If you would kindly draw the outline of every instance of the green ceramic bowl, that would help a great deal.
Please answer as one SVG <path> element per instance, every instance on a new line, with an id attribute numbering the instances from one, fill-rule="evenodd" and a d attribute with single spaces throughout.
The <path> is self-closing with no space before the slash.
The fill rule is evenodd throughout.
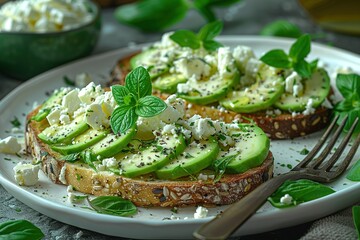
<path id="1" fill-rule="evenodd" d="M 45 71 L 73 60 L 81 58 L 90 54 L 96 45 L 101 31 L 101 17 L 100 8 L 96 4 L 91 2 L 95 17 L 92 22 L 74 29 L 59 32 L 45 33 L 13 32 L 0 32 L 0 72 L 19 80 L 26 80 Z"/>

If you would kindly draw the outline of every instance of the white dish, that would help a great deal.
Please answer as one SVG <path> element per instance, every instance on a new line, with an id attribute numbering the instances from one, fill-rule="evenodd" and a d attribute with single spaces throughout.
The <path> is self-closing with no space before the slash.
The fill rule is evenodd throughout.
<path id="1" fill-rule="evenodd" d="M 118 217 L 107 215 L 98 214 L 87 209 L 81 208 L 81 204 L 74 205 L 68 202 L 66 195 L 66 186 L 52 184 L 41 172 L 39 184 L 34 187 L 21 187 L 16 184 L 13 175 L 13 166 L 22 159 L 30 160 L 29 157 L 0 154 L 0 182 L 9 193 L 32 208 L 52 218 L 71 225 L 109 235 L 129 238 L 176 239 L 191 238 L 192 232 L 202 224 L 208 221 L 226 207 L 219 207 L 210 209 L 208 217 L 204 219 L 193 219 L 195 207 L 181 208 L 176 215 L 168 209 L 140 209 L 140 213 L 131 218 Z M 24 127 L 25 114 L 31 110 L 34 102 L 41 103 L 46 97 L 46 92 L 64 85 L 63 77 L 66 75 L 72 77 L 79 73 L 88 72 L 99 82 L 103 82 L 118 59 L 136 50 L 137 49 L 122 49 L 75 62 L 55 69 L 36 77 L 22 85 L 13 91 L 0 102 L 0 139 L 10 135 L 12 127 L 10 121 L 17 117 Z M 360 201 L 360 183 L 352 182 L 342 177 L 331 185 L 337 192 L 329 196 L 288 209 L 276 209 L 267 203 L 233 235 L 237 236 L 263 232 L 295 225 L 322 217 Z M 275 158 L 275 175 L 288 171 L 293 166 L 304 157 L 298 153 L 305 147 L 309 150 L 317 141 L 321 133 L 317 133 L 306 137 L 293 140 L 279 141 L 272 141 L 271 148 Z M 310 59 L 318 58 L 325 62 L 329 68 L 333 69 L 337 66 L 357 69 L 360 64 L 360 56 L 338 49 L 317 44 L 313 44 Z M 252 47 L 258 56 L 270 49 L 281 48 L 287 51 L 294 40 L 275 38 L 267 38 L 248 36 L 239 37 L 233 36 L 226 36 L 218 39 L 228 46 L 245 45 Z M 180 219 L 170 220 L 171 214 Z M 355 158 L 360 159 L 359 152 Z M 18 137 L 24 137 L 21 133 Z"/>

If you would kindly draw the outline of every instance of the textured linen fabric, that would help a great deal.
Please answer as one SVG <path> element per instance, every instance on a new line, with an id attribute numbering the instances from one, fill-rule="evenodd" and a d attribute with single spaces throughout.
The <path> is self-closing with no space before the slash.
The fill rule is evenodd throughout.
<path id="1" fill-rule="evenodd" d="M 322 239 L 331 240 L 357 240 L 358 236 L 355 228 L 352 213 L 352 208 L 348 208 L 344 210 L 314 222 L 307 233 L 302 237 L 301 236 L 300 240 L 318 240 Z"/>

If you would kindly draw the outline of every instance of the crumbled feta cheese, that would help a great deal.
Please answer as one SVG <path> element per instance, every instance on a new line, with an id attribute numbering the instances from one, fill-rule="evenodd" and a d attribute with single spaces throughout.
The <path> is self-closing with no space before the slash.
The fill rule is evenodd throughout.
<path id="1" fill-rule="evenodd" d="M 289 194 L 285 194 L 284 196 L 280 198 L 280 202 L 285 205 L 289 205 L 291 204 L 293 199 Z"/>
<path id="2" fill-rule="evenodd" d="M 307 104 L 306 103 L 306 108 L 303 112 L 304 115 L 309 115 L 314 113 L 315 112 L 315 108 L 313 108 L 313 99 L 311 98 L 309 98 Z"/>
<path id="3" fill-rule="evenodd" d="M 195 76 L 196 80 L 198 80 L 202 78 L 202 77 L 206 77 L 210 75 L 210 72 L 211 68 L 204 60 L 197 58 L 179 58 L 181 59 L 175 61 L 174 64 L 175 67 L 175 71 L 181 74 L 186 78 L 191 78 L 189 77 Z"/>
<path id="4" fill-rule="evenodd" d="M 206 218 L 208 213 L 208 209 L 204 207 L 200 206 L 198 206 L 195 213 L 194 212 L 194 217 L 195 219 Z"/>
<path id="5" fill-rule="evenodd" d="M 56 108 L 52 110 L 46 117 L 48 122 L 51 126 L 54 125 L 58 124 L 60 120 L 60 116 L 61 110 L 58 108 Z"/>
<path id="6" fill-rule="evenodd" d="M 79 90 L 77 89 L 73 89 L 63 97 L 62 102 L 62 107 L 67 109 L 67 111 L 69 114 L 73 114 L 80 106 L 81 102 L 78 96 L 79 94 Z"/>
<path id="7" fill-rule="evenodd" d="M 85 119 L 86 123 L 94 129 L 99 130 L 104 129 L 104 128 L 109 126 L 109 121 L 107 117 L 103 111 L 101 105 L 94 103 L 88 106 L 87 106 L 86 110 Z"/>
<path id="8" fill-rule="evenodd" d="M 21 149 L 21 145 L 18 142 L 17 138 L 13 137 L 14 136 L 10 136 L 4 139 L 0 140 L 0 153 L 14 154 L 18 153 Z"/>
<path id="9" fill-rule="evenodd" d="M 30 186 L 35 185 L 38 181 L 38 173 L 40 169 L 40 167 L 39 165 L 35 165 L 22 162 L 19 162 L 13 169 L 15 174 L 14 177 L 18 184 L 24 186 Z"/>
<path id="10" fill-rule="evenodd" d="M 91 82 L 86 87 L 81 89 L 79 92 L 78 96 L 81 102 L 89 105 L 90 104 L 95 101 L 96 98 L 104 93 L 104 91 L 100 85 L 95 85 L 95 83 Z"/>
<path id="11" fill-rule="evenodd" d="M 229 47 L 220 47 L 218 50 L 218 70 L 221 78 L 222 77 L 228 76 L 233 74 L 235 70 L 235 68 L 233 65 L 234 61 L 235 62 L 231 51 Z"/>
<path id="12" fill-rule="evenodd" d="M 166 123 L 174 123 L 183 118 L 185 114 L 185 101 L 179 98 L 175 98 L 175 100 L 173 96 L 171 96 L 164 102 L 167 104 L 167 108 L 161 113 L 159 114 L 158 118 Z"/>
<path id="13" fill-rule="evenodd" d="M 78 203 L 84 200 L 84 197 L 82 196 L 76 195 L 74 192 L 75 189 L 74 188 L 72 185 L 68 185 L 67 189 L 67 193 L 68 199 L 70 203 Z"/>
<path id="14" fill-rule="evenodd" d="M 10 1 L 2 5 L 0 9 L 0 31 L 29 32 L 50 32 L 71 29 L 90 22 L 96 15 L 90 10 L 89 10 L 87 1 L 83 0 L 72 1 L 66 0 L 21 0 L 17 1 Z"/>
<path id="15" fill-rule="evenodd" d="M 294 71 L 285 79 L 285 91 L 289 93 L 293 93 L 293 96 L 297 97 L 301 95 L 303 92 L 303 86 L 301 82 L 301 76 L 299 75 Z"/>
<path id="16" fill-rule="evenodd" d="M 193 134 L 193 136 L 196 140 L 207 139 L 216 133 L 216 129 L 215 129 L 213 120 L 212 120 L 209 118 L 203 118 L 198 115 L 194 115 L 188 120 L 189 124 L 189 126 L 188 126 Z"/>
<path id="17" fill-rule="evenodd" d="M 233 56 L 237 65 L 242 72 L 245 72 L 245 69 L 247 65 L 247 63 L 251 58 L 255 58 L 255 55 L 253 51 L 250 47 L 246 46 L 237 46 L 233 51 Z"/>
<path id="18" fill-rule="evenodd" d="M 106 158 L 102 160 L 102 165 L 103 165 L 108 168 L 114 167 L 118 166 L 118 164 L 117 160 L 113 157 L 109 158 Z"/>
<path id="19" fill-rule="evenodd" d="M 60 116 L 59 119 L 61 124 L 64 125 L 70 124 L 71 120 L 70 122 L 70 117 L 66 114 L 68 113 L 60 112 Z"/>
<path id="20" fill-rule="evenodd" d="M 176 128 L 174 124 L 168 124 L 164 126 L 161 133 L 163 135 L 171 134 L 174 135 L 176 134 Z"/>

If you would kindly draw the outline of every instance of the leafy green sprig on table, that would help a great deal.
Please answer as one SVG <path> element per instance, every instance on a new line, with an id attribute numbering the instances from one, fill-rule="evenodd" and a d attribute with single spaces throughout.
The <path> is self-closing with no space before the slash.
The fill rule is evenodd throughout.
<path id="1" fill-rule="evenodd" d="M 104 214 L 119 216 L 128 216 L 133 215 L 138 212 L 137 211 L 137 207 L 130 201 L 117 196 L 101 196 L 95 198 L 91 200 L 87 198 L 89 204 L 95 211 L 99 213 Z"/>
<path id="2" fill-rule="evenodd" d="M 4 222 L 0 224 L 0 239 L 27 239 L 38 240 L 43 238 L 44 236 L 43 232 L 37 227 L 30 222 L 26 220 L 14 220 L 10 221 Z"/>
<path id="3" fill-rule="evenodd" d="M 144 31 L 161 31 L 179 22 L 185 17 L 187 12 L 194 9 L 200 13 L 205 18 L 207 22 L 211 22 L 217 19 L 214 8 L 219 7 L 225 7 L 239 2 L 242 0 L 140 0 L 133 3 L 124 5 L 117 8 L 114 17 L 120 22 L 137 28 Z"/>
<path id="4" fill-rule="evenodd" d="M 263 55 L 260 60 L 269 65 L 278 68 L 289 69 L 293 68 L 300 76 L 307 78 L 311 76 L 312 72 L 317 66 L 317 59 L 309 63 L 305 59 L 311 50 L 311 39 L 308 34 L 304 34 L 295 41 L 291 46 L 288 55 L 283 49 L 277 49 L 271 50 Z"/>
<path id="5" fill-rule="evenodd" d="M 202 45 L 206 49 L 210 51 L 214 51 L 218 48 L 224 46 L 213 39 L 220 34 L 223 28 L 223 23 L 220 21 L 214 21 L 203 26 L 197 34 L 189 30 L 179 30 L 173 33 L 170 37 L 172 40 L 182 47 L 188 47 L 192 49 L 199 49 Z"/>
<path id="6" fill-rule="evenodd" d="M 113 112 L 110 119 L 110 124 L 114 133 L 124 133 L 134 125 L 139 117 L 150 117 L 158 115 L 166 109 L 167 105 L 162 99 L 151 95 L 152 91 L 152 86 L 149 74 L 145 68 L 141 67 L 138 67 L 131 71 L 126 77 L 125 82 L 125 86 L 120 85 L 116 85 L 111 88 L 113 96 L 118 105 L 119 105 Z"/>
<path id="7" fill-rule="evenodd" d="M 348 116 L 348 120 L 345 126 L 344 131 L 348 131 L 353 123 L 357 117 L 360 118 L 360 75 L 356 74 L 338 74 L 336 80 L 336 86 L 339 91 L 344 99 L 336 104 L 334 107 L 334 111 L 336 115 L 340 115 L 338 122 L 339 124 L 347 114 Z M 359 123 L 355 130 L 355 134 L 360 132 L 360 125 Z"/>

